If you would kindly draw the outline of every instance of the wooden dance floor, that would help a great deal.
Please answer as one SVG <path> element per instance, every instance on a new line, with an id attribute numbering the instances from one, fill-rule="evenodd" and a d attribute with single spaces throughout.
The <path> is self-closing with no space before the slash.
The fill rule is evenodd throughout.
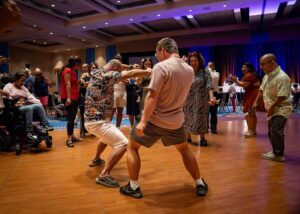
<path id="1" fill-rule="evenodd" d="M 31 153 L 25 150 L 22 155 L 16 157 L 14 153 L 0 153 L 0 214 L 25 213 L 148 213 L 234 213 L 238 214 L 245 213 L 300 213 L 300 116 L 292 115 L 286 127 L 286 163 L 280 163 L 261 159 L 261 153 L 272 150 L 266 133 L 267 127 L 265 116 L 260 114 L 257 139 L 246 139 L 241 135 L 245 130 L 245 123 L 242 119 L 226 120 L 221 120 L 218 125 L 219 131 L 218 135 L 207 134 L 209 144 L 206 148 L 190 145 L 193 152 L 199 162 L 202 175 L 209 185 L 209 191 L 207 197 L 196 197 L 194 182 L 184 167 L 179 154 L 174 147 L 163 147 L 161 143 L 157 143 L 150 149 L 142 148 L 140 152 L 142 163 L 140 178 L 141 188 L 145 197 L 138 200 L 121 195 L 118 188 L 113 189 L 97 185 L 94 180 L 103 167 L 88 168 L 88 164 L 93 156 L 97 143 L 97 138 L 87 138 L 81 143 L 77 143 L 73 149 L 65 147 L 65 131 L 56 131 L 52 133 L 54 140 L 53 150 L 40 153 Z M 112 172 L 112 176 L 123 185 L 128 182 L 128 175 L 125 155 Z M 107 148 L 102 157 L 106 159 L 111 148 Z M 128 137 L 129 129 L 125 127 L 123 131 Z"/>

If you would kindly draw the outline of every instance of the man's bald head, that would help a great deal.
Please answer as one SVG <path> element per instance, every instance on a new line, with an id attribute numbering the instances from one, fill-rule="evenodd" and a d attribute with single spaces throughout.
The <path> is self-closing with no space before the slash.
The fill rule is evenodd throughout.
<path id="1" fill-rule="evenodd" d="M 275 61 L 276 63 L 276 56 L 274 55 L 275 54 L 270 53 L 263 55 L 261 58 L 262 60 L 267 61 Z"/>
<path id="2" fill-rule="evenodd" d="M 267 74 L 271 72 L 277 68 L 278 66 L 276 62 L 276 57 L 275 55 L 271 53 L 266 53 L 268 54 L 264 54 L 260 59 L 260 67 L 264 72 L 265 73 Z"/>

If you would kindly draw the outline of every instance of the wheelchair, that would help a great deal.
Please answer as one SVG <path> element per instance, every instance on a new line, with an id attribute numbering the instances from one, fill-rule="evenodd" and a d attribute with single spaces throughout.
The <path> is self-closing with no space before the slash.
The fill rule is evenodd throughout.
<path id="1" fill-rule="evenodd" d="M 0 144 L 4 151 L 9 151 L 14 145 L 16 155 L 20 155 L 22 153 L 23 145 L 29 145 L 32 151 L 37 151 L 39 148 L 39 144 L 43 141 L 45 141 L 47 149 L 52 147 L 52 136 L 49 135 L 47 130 L 40 126 L 39 127 L 39 122 L 33 122 L 33 132 L 36 137 L 33 141 L 27 138 L 26 129 L 26 123 L 25 118 L 20 110 L 15 105 L 18 99 L 3 99 L 5 107 L 1 109 L 0 116 Z"/>

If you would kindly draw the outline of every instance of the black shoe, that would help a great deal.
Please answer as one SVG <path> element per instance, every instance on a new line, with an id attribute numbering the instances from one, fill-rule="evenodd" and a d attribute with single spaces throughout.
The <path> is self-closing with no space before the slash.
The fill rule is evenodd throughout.
<path id="1" fill-rule="evenodd" d="M 74 147 L 73 141 L 71 140 L 67 140 L 66 143 L 67 147 Z"/>
<path id="2" fill-rule="evenodd" d="M 219 133 L 215 130 L 212 130 L 210 131 L 214 134 L 215 134 Z"/>
<path id="3" fill-rule="evenodd" d="M 130 187 L 130 183 L 129 182 L 126 186 L 122 186 L 120 189 L 120 193 L 134 198 L 142 198 L 143 196 L 141 190 L 140 192 L 140 187 L 139 187 L 135 190 L 134 190 Z"/>
<path id="4" fill-rule="evenodd" d="M 49 125 L 45 125 L 47 126 L 44 126 L 44 129 L 47 131 L 53 131 L 55 129 L 51 126 Z"/>
<path id="5" fill-rule="evenodd" d="M 208 186 L 205 182 L 203 178 L 202 179 L 202 180 L 204 184 L 204 186 L 202 185 L 197 185 L 196 188 L 196 194 L 199 196 L 206 196 L 206 195 L 208 191 Z"/>
<path id="6" fill-rule="evenodd" d="M 207 146 L 208 146 L 207 140 L 205 139 L 201 139 L 200 142 L 200 146 L 206 147 Z"/>

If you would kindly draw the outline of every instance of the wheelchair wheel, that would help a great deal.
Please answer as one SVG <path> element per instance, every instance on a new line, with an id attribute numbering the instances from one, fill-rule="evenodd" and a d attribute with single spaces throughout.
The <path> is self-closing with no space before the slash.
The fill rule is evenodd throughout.
<path id="1" fill-rule="evenodd" d="M 46 142 L 46 146 L 47 148 L 51 148 L 52 146 L 52 137 L 50 136 L 48 136 L 44 138 L 45 142 Z"/>

